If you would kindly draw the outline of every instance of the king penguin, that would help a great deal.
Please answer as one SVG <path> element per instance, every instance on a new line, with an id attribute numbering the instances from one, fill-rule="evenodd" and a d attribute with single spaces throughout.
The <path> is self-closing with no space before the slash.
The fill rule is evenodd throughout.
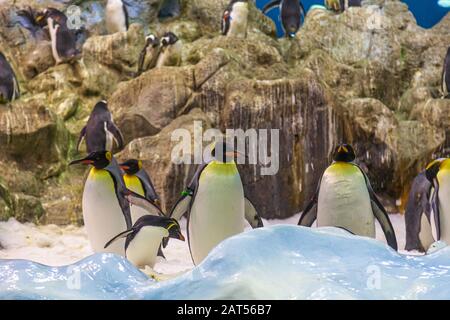
<path id="1" fill-rule="evenodd" d="M 442 75 L 441 89 L 443 98 L 450 99 L 450 46 L 447 51 L 447 52 L 444 63 Z"/>
<path id="2" fill-rule="evenodd" d="M 361 0 L 325 0 L 325 7 L 330 10 L 337 12 L 343 12 L 349 8 L 350 7 L 361 7 Z"/>
<path id="3" fill-rule="evenodd" d="M 140 217 L 134 224 L 133 227 L 121 232 L 105 244 L 105 248 L 107 248 L 117 240 L 126 238 L 125 245 L 126 258 L 137 267 L 142 269 L 146 266 L 153 268 L 155 264 L 157 255 L 163 238 L 174 238 L 185 242 L 185 239 L 181 232 L 180 226 L 176 220 L 171 218 L 148 215 Z"/>
<path id="4" fill-rule="evenodd" d="M 157 60 L 156 67 L 159 68 L 165 66 L 175 66 L 179 65 L 181 58 L 181 54 L 182 46 L 181 42 L 175 34 L 171 32 L 167 32 L 161 37 L 160 46 L 160 52 Z"/>
<path id="5" fill-rule="evenodd" d="M 432 211 L 432 217 L 434 221 L 435 233 L 433 238 L 437 241 L 443 241 L 450 245 L 450 158 L 443 158 L 432 161 L 426 168 L 426 177 L 432 184 L 432 189 L 430 195 L 430 200 Z"/>
<path id="6" fill-rule="evenodd" d="M 160 51 L 160 41 L 158 37 L 153 34 L 149 34 L 151 35 L 146 36 L 146 41 L 145 45 L 140 54 L 138 64 L 138 69 L 137 74 L 138 76 L 144 72 L 155 67 L 157 62 Z"/>
<path id="7" fill-rule="evenodd" d="M 67 23 L 67 18 L 64 13 L 54 8 L 48 8 L 37 15 L 36 20 L 42 27 L 47 24 L 50 36 L 53 56 L 57 65 L 64 62 L 71 62 L 78 58 L 80 53 L 77 49 L 77 47 L 75 31 L 68 28 Z"/>
<path id="8" fill-rule="evenodd" d="M 390 221 L 387 213 L 375 194 L 370 184 L 368 177 L 358 165 L 354 163 L 356 156 L 352 147 L 347 144 L 340 144 L 335 149 L 333 155 L 333 162 L 324 172 L 318 184 L 318 188 L 312 199 L 303 212 L 298 224 L 302 226 L 311 226 L 317 218 L 317 227 L 328 226 L 344 228 L 357 235 L 375 238 L 375 225 L 374 216 L 379 222 L 385 235 L 388 245 L 397 251 L 397 242 L 394 230 Z"/>
<path id="9" fill-rule="evenodd" d="M 84 223 L 92 249 L 96 252 L 107 252 L 114 253 L 125 256 L 125 240 L 118 241 L 106 249 L 104 247 L 107 242 L 122 231 L 130 229 L 132 225 L 129 201 L 127 199 L 128 192 L 119 167 L 111 152 L 107 151 L 96 151 L 81 159 L 72 161 L 69 165 L 72 165 L 80 163 L 93 166 L 90 171 L 87 179 L 85 183 L 82 201 L 82 207 Z"/>
<path id="10" fill-rule="evenodd" d="M 223 36 L 224 35 L 233 37 L 246 38 L 247 34 L 247 30 L 249 10 L 247 0 L 231 0 L 231 1 L 223 13 L 222 21 L 221 26 Z"/>
<path id="11" fill-rule="evenodd" d="M 113 34 L 119 32 L 126 32 L 129 26 L 128 13 L 126 6 L 122 0 L 108 0 L 105 11 L 106 27 L 109 34 Z"/>
<path id="12" fill-rule="evenodd" d="M 203 260 L 214 247 L 227 238 L 240 233 L 244 232 L 244 219 L 248 221 L 253 228 L 263 227 L 263 223 L 254 206 L 244 195 L 243 185 L 234 159 L 237 153 L 225 143 L 221 142 L 216 144 L 211 153 L 212 159 L 199 167 L 187 189 L 171 211 L 170 216 L 178 220 L 186 213 L 188 221 L 187 231 L 190 251 L 193 262 L 196 266 Z"/>
<path id="13" fill-rule="evenodd" d="M 0 52 L 0 103 L 10 102 L 20 97 L 20 93 L 19 84 L 17 80 L 16 76 L 11 66 L 2 52 Z"/>
<path id="14" fill-rule="evenodd" d="M 283 29 L 286 37 L 293 38 L 301 26 L 303 21 L 305 17 L 305 10 L 301 1 L 299 0 L 273 0 L 264 6 L 263 13 L 265 14 L 269 11 L 279 5 L 280 12 L 280 16 Z"/>
<path id="15" fill-rule="evenodd" d="M 114 139 L 116 142 L 119 149 L 122 149 L 124 144 L 122 135 L 120 131 L 113 121 L 111 113 L 109 111 L 106 101 L 102 100 L 96 104 L 89 118 L 86 126 L 81 130 L 77 144 L 77 152 L 84 138 L 86 142 L 87 152 L 90 153 L 97 151 L 112 151 Z"/>
<path id="16" fill-rule="evenodd" d="M 154 210 L 150 211 L 147 209 L 142 208 L 138 206 L 132 206 L 131 209 L 132 222 L 134 223 L 142 216 L 150 214 L 156 215 L 160 216 L 163 215 L 162 211 L 159 207 L 159 198 L 152 183 L 151 179 L 143 167 L 141 160 L 131 159 L 124 162 L 119 165 L 120 167 L 125 173 L 123 176 L 126 187 L 130 190 L 144 197 L 155 206 Z"/>

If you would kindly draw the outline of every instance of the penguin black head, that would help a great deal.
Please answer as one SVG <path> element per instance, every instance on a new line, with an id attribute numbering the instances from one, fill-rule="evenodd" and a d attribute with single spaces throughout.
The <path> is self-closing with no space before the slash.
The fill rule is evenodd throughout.
<path id="1" fill-rule="evenodd" d="M 55 8 L 50 7 L 45 9 L 43 10 L 45 11 L 38 12 L 36 16 L 36 21 L 41 27 L 45 27 L 47 24 L 47 19 L 52 18 L 55 23 L 62 26 L 66 26 L 67 24 L 67 17 L 64 13 L 59 10 Z"/>
<path id="2" fill-rule="evenodd" d="M 425 174 L 427 179 L 432 183 L 437 176 L 438 173 L 440 169 L 440 167 L 444 159 L 437 159 L 428 164 L 427 168 L 426 166 Z"/>
<path id="3" fill-rule="evenodd" d="M 139 171 L 142 169 L 142 161 L 135 159 L 130 159 L 120 164 L 120 166 L 126 173 L 130 175 L 134 175 Z"/>
<path id="4" fill-rule="evenodd" d="M 108 166 L 111 162 L 113 157 L 111 152 L 107 151 L 97 151 L 90 153 L 87 157 L 70 162 L 69 165 L 79 164 L 79 163 L 87 165 L 92 165 L 97 169 L 103 169 Z"/>
<path id="5" fill-rule="evenodd" d="M 98 102 L 97 103 L 94 107 L 92 112 L 94 113 L 109 112 L 107 101 L 103 100 L 102 100 Z"/>
<path id="6" fill-rule="evenodd" d="M 169 232 L 169 238 L 179 239 L 177 240 L 185 241 L 185 237 L 183 235 L 179 224 L 177 220 L 172 218 L 156 216 L 152 215 L 144 215 L 137 220 L 133 226 L 133 229 L 137 230 L 137 231 L 146 226 L 161 227 L 165 229 Z"/>
<path id="7" fill-rule="evenodd" d="M 221 142 L 217 142 L 211 152 L 212 157 L 218 161 L 225 163 L 228 163 L 234 161 L 234 160 L 240 153 L 238 152 L 228 144 L 226 142 L 220 141 Z"/>
<path id="8" fill-rule="evenodd" d="M 152 34 L 146 36 L 146 44 L 145 46 L 146 48 L 150 46 L 154 48 L 159 46 L 160 45 L 160 41 L 158 37 Z"/>
<path id="9" fill-rule="evenodd" d="M 352 162 L 356 159 L 356 155 L 354 150 L 352 146 L 349 144 L 342 143 L 337 146 L 336 147 L 333 154 L 333 160 L 339 162 Z"/>
<path id="10" fill-rule="evenodd" d="M 168 32 L 164 34 L 164 35 L 161 39 L 161 44 L 163 47 L 167 47 L 167 46 L 175 44 L 179 39 L 178 38 L 175 34 L 171 32 Z"/>

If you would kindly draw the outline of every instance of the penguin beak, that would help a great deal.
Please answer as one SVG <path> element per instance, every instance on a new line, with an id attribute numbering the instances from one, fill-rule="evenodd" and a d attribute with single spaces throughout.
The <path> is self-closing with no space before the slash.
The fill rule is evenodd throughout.
<path id="1" fill-rule="evenodd" d="M 338 151 L 338 153 L 344 153 L 342 152 L 348 153 L 348 149 L 344 146 L 339 146 Z"/>
<path id="2" fill-rule="evenodd" d="M 176 239 L 183 241 L 185 241 L 185 238 L 181 232 L 182 231 L 177 231 Z"/>
<path id="3" fill-rule="evenodd" d="M 229 151 L 231 152 L 226 152 L 225 155 L 228 159 L 229 158 L 237 159 L 238 156 L 242 156 L 247 160 L 248 160 L 248 156 L 240 152 L 236 151 Z"/>
<path id="4" fill-rule="evenodd" d="M 93 164 L 94 162 L 94 160 L 87 158 L 82 158 L 84 159 L 80 159 L 72 161 L 69 164 L 69 166 L 81 163 L 81 164 L 88 165 Z"/>
<path id="5" fill-rule="evenodd" d="M 129 170 L 130 168 L 130 167 L 126 165 L 121 164 L 119 165 L 121 169 L 125 170 Z"/>

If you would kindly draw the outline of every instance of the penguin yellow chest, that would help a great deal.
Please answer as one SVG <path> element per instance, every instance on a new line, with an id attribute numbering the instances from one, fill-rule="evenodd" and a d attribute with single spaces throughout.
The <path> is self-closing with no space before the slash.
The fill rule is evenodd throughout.
<path id="1" fill-rule="evenodd" d="M 446 243 L 450 244 L 450 159 L 446 159 L 441 165 L 439 171 L 437 175 L 437 179 L 439 183 L 439 192 L 438 196 L 439 200 L 440 224 L 441 240 L 445 241 Z"/>
<path id="2" fill-rule="evenodd" d="M 200 177 L 198 189 L 190 211 L 189 220 L 189 243 L 192 256 L 195 264 L 199 264 L 215 246 L 225 239 L 244 231 L 244 194 L 243 187 L 239 173 L 234 163 L 222 163 L 213 161 L 204 169 Z"/>
<path id="3" fill-rule="evenodd" d="M 125 256 L 125 239 L 120 239 L 104 250 L 104 245 L 117 234 L 126 230 L 126 222 L 115 192 L 114 182 L 109 172 L 105 170 L 92 168 L 86 181 L 83 194 L 82 206 L 84 223 L 88 236 L 90 242 L 94 252 L 109 252 L 118 254 Z"/>
<path id="4" fill-rule="evenodd" d="M 131 175 L 126 174 L 122 177 L 124 177 L 124 181 L 127 188 L 136 193 L 142 196 L 146 195 L 142 185 L 142 184 L 138 177 Z M 131 213 L 132 223 L 133 224 L 141 217 L 150 213 L 146 211 L 146 210 L 138 206 L 134 205 L 132 205 L 130 209 Z"/>
<path id="5" fill-rule="evenodd" d="M 336 162 L 329 167 L 325 172 L 322 179 L 319 193 L 317 219 L 318 226 L 331 226 L 342 227 L 358 235 L 371 237 L 375 237 L 375 227 L 374 216 L 372 211 L 371 202 L 365 179 L 359 168 L 351 164 L 342 162 Z"/>

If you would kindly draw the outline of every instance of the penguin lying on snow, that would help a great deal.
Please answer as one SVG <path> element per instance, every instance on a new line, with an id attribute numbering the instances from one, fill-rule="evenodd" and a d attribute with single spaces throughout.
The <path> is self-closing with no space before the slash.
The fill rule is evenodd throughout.
<path id="1" fill-rule="evenodd" d="M 444 63 L 442 75 L 441 89 L 443 98 L 450 99 L 450 46 L 447 51 L 447 52 Z"/>
<path id="2" fill-rule="evenodd" d="M 144 47 L 140 54 L 138 64 L 138 69 L 137 74 L 138 76 L 144 72 L 151 69 L 155 67 L 157 63 L 158 57 L 160 53 L 160 39 L 155 35 L 151 34 L 146 37 L 146 42 Z"/>
<path id="3" fill-rule="evenodd" d="M 330 10 L 337 12 L 343 12 L 349 8 L 350 7 L 361 7 L 361 0 L 325 0 L 325 7 Z"/>
<path id="4" fill-rule="evenodd" d="M 130 159 L 120 164 L 120 168 L 126 173 L 123 176 L 126 187 L 130 190 L 142 196 L 149 201 L 154 204 L 154 207 L 158 210 L 152 211 L 146 210 L 140 207 L 132 206 L 131 209 L 132 220 L 134 224 L 141 216 L 150 214 L 157 215 L 163 215 L 162 210 L 158 207 L 159 203 L 159 198 L 156 192 L 150 177 L 145 170 L 142 165 L 142 161 L 134 159 Z"/>
<path id="5" fill-rule="evenodd" d="M 336 147 L 333 156 L 333 162 L 325 171 L 319 182 L 317 190 L 313 198 L 303 212 L 298 224 L 302 226 L 311 226 L 316 219 L 318 227 L 327 226 L 342 227 L 357 235 L 375 238 L 375 225 L 374 216 L 380 223 L 388 243 L 393 249 L 397 250 L 397 242 L 395 233 L 386 211 L 373 191 L 368 178 L 364 172 L 354 161 L 356 157 L 354 150 L 349 144 L 341 144 Z"/>
<path id="6" fill-rule="evenodd" d="M 20 93 L 19 84 L 17 80 L 16 76 L 11 66 L 2 52 L 0 52 L 0 103 L 10 102 L 20 97 Z"/>
<path id="7" fill-rule="evenodd" d="M 167 32 L 160 40 L 160 52 L 157 60 L 156 67 L 171 66 L 178 65 L 181 58 L 181 53 L 182 45 L 178 38 L 175 34 L 171 32 Z"/>
<path id="8" fill-rule="evenodd" d="M 429 199 L 431 204 L 432 212 L 432 217 L 434 218 L 435 234 L 435 241 L 443 241 L 450 245 L 450 158 L 442 158 L 434 161 L 429 164 L 426 170 L 426 177 L 432 184 L 432 188 Z"/>
<path id="9" fill-rule="evenodd" d="M 171 218 L 148 215 L 146 215 L 139 218 L 132 227 L 120 233 L 105 244 L 105 249 L 107 248 L 117 240 L 126 238 L 125 245 L 126 258 L 138 268 L 143 268 L 146 266 L 154 267 L 156 261 L 156 257 L 162 241 L 164 237 L 174 238 L 185 242 L 185 239 L 181 232 L 180 226 L 176 220 Z"/>
<path id="10" fill-rule="evenodd" d="M 84 187 L 82 202 L 82 207 L 84 223 L 92 249 L 96 252 L 110 252 L 125 256 L 125 242 L 120 240 L 106 250 L 103 248 L 106 242 L 119 233 L 132 227 L 132 222 L 129 202 L 126 197 L 129 195 L 119 167 L 111 152 L 107 151 L 97 151 L 91 153 L 86 157 L 81 159 L 72 161 L 69 165 L 79 164 L 92 165 Z"/>
<path id="11" fill-rule="evenodd" d="M 222 17 L 221 26 L 222 34 L 228 36 L 244 38 L 247 36 L 247 29 L 249 9 L 247 0 L 231 0 L 231 1 L 225 10 Z"/>
<path id="12" fill-rule="evenodd" d="M 287 37 L 293 38 L 301 26 L 303 21 L 305 17 L 305 10 L 301 1 L 299 0 L 273 0 L 264 6 L 263 13 L 265 14 L 269 11 L 279 5 L 280 12 L 280 16 L 284 32 Z"/>
<path id="13" fill-rule="evenodd" d="M 121 0 L 108 0 L 106 7 L 105 14 L 106 25 L 108 34 L 113 34 L 119 32 L 125 32 L 128 30 L 129 26 L 128 12 L 125 3 Z"/>
<path id="14" fill-rule="evenodd" d="M 108 109 L 107 102 L 103 100 L 96 104 L 89 118 L 86 126 L 81 130 L 77 144 L 77 152 L 84 138 L 86 141 L 87 152 L 90 153 L 96 151 L 112 151 L 113 147 L 113 141 L 115 140 L 119 149 L 122 149 L 124 144 L 122 135 L 120 131 L 113 121 L 112 116 Z"/>
<path id="15" fill-rule="evenodd" d="M 414 180 L 409 194 L 405 212 L 406 238 L 406 243 L 405 250 L 417 250 L 425 252 L 434 241 L 432 235 L 430 222 L 431 206 L 429 202 L 432 184 L 427 178 L 424 170 L 416 176 Z"/>
<path id="16" fill-rule="evenodd" d="M 77 47 L 75 31 L 68 28 L 66 15 L 60 11 L 54 8 L 48 8 L 37 15 L 36 20 L 41 27 L 48 26 L 52 47 L 52 53 L 57 65 L 64 62 L 71 62 L 79 57 L 80 53 L 77 49 Z"/>
<path id="17" fill-rule="evenodd" d="M 213 160 L 199 167 L 191 183 L 173 208 L 169 216 L 178 220 L 187 212 L 188 226 L 188 241 L 192 259 L 195 265 L 199 264 L 215 246 L 225 239 L 244 231 L 244 218 L 248 221 L 253 228 L 263 227 L 262 221 L 253 205 L 244 195 L 243 185 L 234 159 L 237 153 L 224 143 L 217 143 L 211 153 Z"/>

